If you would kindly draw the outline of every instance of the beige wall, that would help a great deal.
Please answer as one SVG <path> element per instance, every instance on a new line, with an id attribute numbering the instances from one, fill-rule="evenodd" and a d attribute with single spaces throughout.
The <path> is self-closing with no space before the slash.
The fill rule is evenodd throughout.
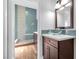
<path id="1" fill-rule="evenodd" d="M 17 20 L 18 24 L 18 39 L 23 39 L 24 38 L 25 28 L 25 7 L 20 6 L 19 5 L 17 10 L 18 10 L 17 14 L 18 12 L 18 18 L 17 16 L 18 22 Z"/>

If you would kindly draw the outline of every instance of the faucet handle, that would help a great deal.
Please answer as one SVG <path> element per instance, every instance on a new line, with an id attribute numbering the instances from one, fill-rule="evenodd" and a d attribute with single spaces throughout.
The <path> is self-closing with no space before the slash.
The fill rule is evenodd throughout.
<path id="1" fill-rule="evenodd" d="M 58 34 L 61 34 L 62 32 L 63 31 L 59 31 Z"/>

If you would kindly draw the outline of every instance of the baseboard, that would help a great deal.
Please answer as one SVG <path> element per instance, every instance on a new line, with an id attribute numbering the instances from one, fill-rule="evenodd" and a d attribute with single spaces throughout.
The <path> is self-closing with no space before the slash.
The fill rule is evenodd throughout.
<path id="1" fill-rule="evenodd" d="M 29 43 L 25 43 L 19 44 L 15 44 L 15 47 L 19 47 L 29 45 L 36 44 L 33 42 Z"/>

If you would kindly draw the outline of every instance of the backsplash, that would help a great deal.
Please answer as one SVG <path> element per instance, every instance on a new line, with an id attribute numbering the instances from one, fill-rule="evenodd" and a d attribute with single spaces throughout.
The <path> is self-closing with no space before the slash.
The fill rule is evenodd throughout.
<path id="1" fill-rule="evenodd" d="M 65 34 L 73 36 L 76 36 L 76 30 L 67 30 Z"/>
<path id="2" fill-rule="evenodd" d="M 42 30 L 42 34 L 46 34 L 50 32 L 53 33 L 57 33 L 61 31 L 62 31 L 61 34 L 65 34 L 66 31 L 64 30 Z"/>
<path id="3" fill-rule="evenodd" d="M 42 34 L 48 34 L 49 32 L 53 33 L 57 33 L 61 31 L 62 31 L 61 34 L 69 35 L 74 36 L 76 36 L 76 30 L 42 30 Z"/>
<path id="4" fill-rule="evenodd" d="M 46 34 L 50 31 L 48 30 L 42 30 L 41 32 L 42 34 Z"/>
<path id="5" fill-rule="evenodd" d="M 65 30 L 50 30 L 52 31 L 50 32 L 57 33 L 61 31 L 61 34 L 65 34 Z"/>

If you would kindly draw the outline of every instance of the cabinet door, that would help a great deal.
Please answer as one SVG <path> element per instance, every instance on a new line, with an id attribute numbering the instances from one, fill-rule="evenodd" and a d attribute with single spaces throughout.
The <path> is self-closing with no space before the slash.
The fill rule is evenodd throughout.
<path id="1" fill-rule="evenodd" d="M 60 41 L 59 44 L 59 58 L 61 59 L 65 58 L 63 59 L 74 59 L 74 43 L 73 39 L 69 39 L 69 40 Z"/>
<path id="2" fill-rule="evenodd" d="M 58 59 L 58 49 L 50 45 L 50 59 Z"/>
<path id="3" fill-rule="evenodd" d="M 49 59 L 49 48 L 48 44 L 44 44 L 44 59 Z"/>

